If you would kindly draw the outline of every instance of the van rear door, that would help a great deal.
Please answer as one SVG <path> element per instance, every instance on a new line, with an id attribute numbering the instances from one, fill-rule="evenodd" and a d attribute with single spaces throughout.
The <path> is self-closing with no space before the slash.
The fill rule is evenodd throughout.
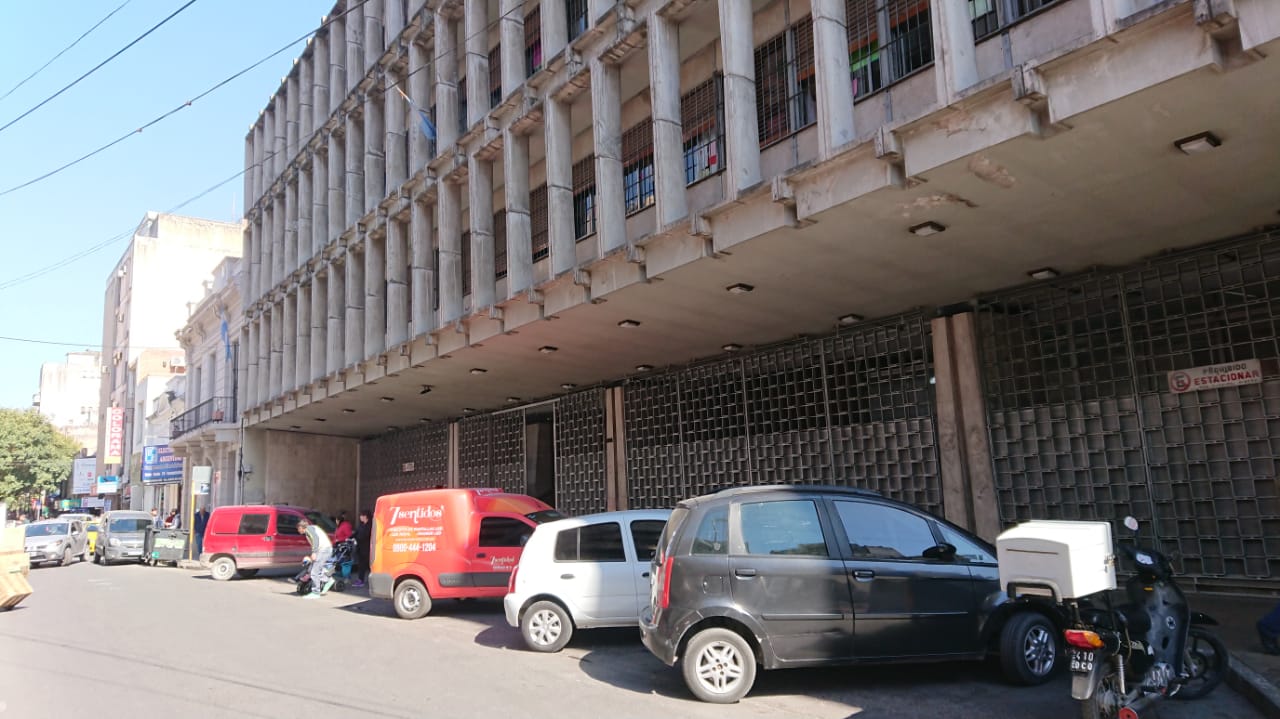
<path id="1" fill-rule="evenodd" d="M 474 526 L 468 561 L 468 576 L 465 585 L 480 587 L 506 587 L 511 573 L 518 562 L 524 544 L 533 533 L 535 525 L 525 517 L 514 514 L 480 514 Z"/>

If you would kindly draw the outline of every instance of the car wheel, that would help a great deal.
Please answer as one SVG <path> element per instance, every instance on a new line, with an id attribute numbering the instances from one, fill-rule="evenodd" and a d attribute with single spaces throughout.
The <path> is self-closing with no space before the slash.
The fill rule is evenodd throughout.
<path id="1" fill-rule="evenodd" d="M 236 575 L 237 571 L 234 559 L 230 557 L 223 556 L 216 559 L 212 564 L 210 570 L 212 578 L 219 581 L 225 581 L 229 580 Z"/>
<path id="2" fill-rule="evenodd" d="M 64 549 L 60 563 L 60 566 L 68 566 L 71 562 L 71 558 L 72 556 L 69 547 Z"/>
<path id="3" fill-rule="evenodd" d="M 101 565 L 102 563 L 102 558 L 100 554 L 95 551 L 93 555 L 93 563 Z"/>
<path id="4" fill-rule="evenodd" d="M 757 670 L 756 657 L 750 645 L 739 634 L 729 629 L 717 627 L 703 630 L 690 639 L 682 660 L 682 671 L 686 684 L 694 695 L 702 701 L 722 704 L 735 703 L 748 693 L 753 685 Z"/>
<path id="5" fill-rule="evenodd" d="M 1023 612 L 1010 618 L 1001 630 L 1000 643 L 1000 659 L 1004 674 L 1010 682 L 1022 685 L 1035 685 L 1043 683 L 1051 677 L 1057 665 L 1057 658 L 1060 653 L 1059 633 L 1048 619 L 1035 612 Z"/>
<path id="6" fill-rule="evenodd" d="M 396 613 L 401 619 L 418 619 L 428 614 L 432 606 L 432 600 L 424 585 L 419 580 L 410 578 L 403 581 L 396 587 L 393 596 L 393 602 Z"/>
<path id="7" fill-rule="evenodd" d="M 567 611 L 556 602 L 543 600 L 535 603 L 526 610 L 520 624 L 521 633 L 527 646 L 534 651 L 552 653 L 560 651 L 569 641 L 574 631 L 573 623 Z"/>

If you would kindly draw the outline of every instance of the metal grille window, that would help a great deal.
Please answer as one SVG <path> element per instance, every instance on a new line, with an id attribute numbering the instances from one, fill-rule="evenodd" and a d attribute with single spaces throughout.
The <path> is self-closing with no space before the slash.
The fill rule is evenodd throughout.
<path id="1" fill-rule="evenodd" d="M 554 414 L 555 496 L 555 506 L 573 515 L 604 511 L 606 507 L 605 430 L 606 424 L 604 389 L 592 389 L 563 397 L 555 403 Z"/>
<path id="2" fill-rule="evenodd" d="M 994 33 L 1003 27 L 1010 25 L 1042 9 L 1058 3 L 1062 0 L 968 0 L 969 10 L 974 30 L 975 39 L 982 39 Z"/>
<path id="3" fill-rule="evenodd" d="M 448 476 L 449 430 L 446 422 L 433 422 L 414 428 L 388 434 L 362 441 L 360 445 L 360 508 L 373 508 L 378 497 L 387 494 L 425 489 L 446 484 Z"/>
<path id="4" fill-rule="evenodd" d="M 756 48 L 755 61 L 759 139 L 762 147 L 772 144 L 813 123 L 816 119 L 816 92 L 811 17 L 805 16 L 778 35 Z"/>
<path id="5" fill-rule="evenodd" d="M 468 117 L 467 82 L 465 76 L 458 78 L 458 95 L 459 99 L 458 114 L 458 130 L 460 135 L 465 134 L 468 129 Z"/>
<path id="6" fill-rule="evenodd" d="M 531 236 L 532 258 L 534 263 L 549 256 L 548 209 L 547 187 L 545 183 L 531 190 L 529 203 L 531 227 Z"/>
<path id="7" fill-rule="evenodd" d="M 851 78 L 855 99 L 877 91 L 932 63 L 933 55 L 929 0 L 846 0 L 847 35 L 849 44 Z M 983 0 L 969 0 L 971 4 Z"/>
<path id="8" fill-rule="evenodd" d="M 493 217 L 493 231 L 495 266 L 495 275 L 497 279 L 505 278 L 508 274 L 507 251 L 506 209 L 498 211 Z"/>
<path id="9" fill-rule="evenodd" d="M 462 295 L 468 295 L 471 291 L 471 234 L 469 230 L 463 232 L 461 236 L 461 275 Z"/>
<path id="10" fill-rule="evenodd" d="M 543 61 L 542 53 L 540 19 L 540 6 L 534 9 L 530 14 L 525 17 L 524 26 L 524 50 L 526 77 L 530 76 L 542 67 Z"/>
<path id="11" fill-rule="evenodd" d="M 722 155 L 724 128 L 723 80 L 721 75 L 717 74 L 710 79 L 696 87 L 681 98 L 681 119 L 683 131 L 683 146 L 687 185 L 691 184 L 724 170 L 724 160 Z"/>
<path id="12" fill-rule="evenodd" d="M 574 222 L 576 239 L 580 241 L 596 233 L 596 196 L 594 155 L 590 155 L 574 165 L 572 170 Z"/>
<path id="13" fill-rule="evenodd" d="M 434 128 L 438 127 L 437 119 L 436 106 L 433 104 L 428 107 L 427 113 L 429 117 L 433 131 L 428 142 L 429 147 L 428 156 L 434 158 L 436 155 L 436 144 Z M 414 118 L 416 123 L 419 118 Z"/>
<path id="14" fill-rule="evenodd" d="M 655 197 L 652 124 L 652 120 L 647 118 L 623 133 L 622 142 L 625 205 L 627 216 L 638 212 L 654 204 Z"/>
<path id="15" fill-rule="evenodd" d="M 490 51 L 488 57 L 489 90 L 490 94 L 490 108 L 494 108 L 501 102 L 502 98 L 501 59 L 501 49 L 500 45 L 496 45 Z"/>
<path id="16" fill-rule="evenodd" d="M 568 40 L 571 42 L 586 31 L 588 24 L 588 0 L 565 0 L 568 29 Z"/>

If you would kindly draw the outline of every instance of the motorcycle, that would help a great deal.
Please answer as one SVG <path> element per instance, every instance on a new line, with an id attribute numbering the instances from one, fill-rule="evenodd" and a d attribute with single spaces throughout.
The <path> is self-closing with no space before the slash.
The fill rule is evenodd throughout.
<path id="1" fill-rule="evenodd" d="M 1126 602 L 1116 607 L 1109 592 L 1064 602 L 1071 622 L 1064 632 L 1072 681 L 1072 695 L 1080 704 L 1082 719 L 1136 719 L 1147 709 L 1164 698 L 1195 699 L 1205 696 L 1224 680 L 1229 656 L 1223 643 L 1204 627 L 1218 624 L 1206 614 L 1191 611 L 1185 596 L 1176 582 L 1170 560 L 1157 550 L 1139 546 L 1136 541 L 1137 519 L 1125 517 L 1124 526 L 1135 533 L 1134 543 L 1118 543 L 1119 552 L 1133 564 L 1136 573 L 1125 583 Z"/>

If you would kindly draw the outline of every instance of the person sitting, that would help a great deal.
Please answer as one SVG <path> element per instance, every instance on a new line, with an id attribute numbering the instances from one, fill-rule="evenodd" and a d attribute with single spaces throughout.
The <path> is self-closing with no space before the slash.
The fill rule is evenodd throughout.
<path id="1" fill-rule="evenodd" d="M 349 521 L 346 519 L 345 512 L 340 512 L 337 519 L 337 525 L 333 537 L 333 543 L 338 543 L 351 538 L 354 534 L 353 528 Z"/>

